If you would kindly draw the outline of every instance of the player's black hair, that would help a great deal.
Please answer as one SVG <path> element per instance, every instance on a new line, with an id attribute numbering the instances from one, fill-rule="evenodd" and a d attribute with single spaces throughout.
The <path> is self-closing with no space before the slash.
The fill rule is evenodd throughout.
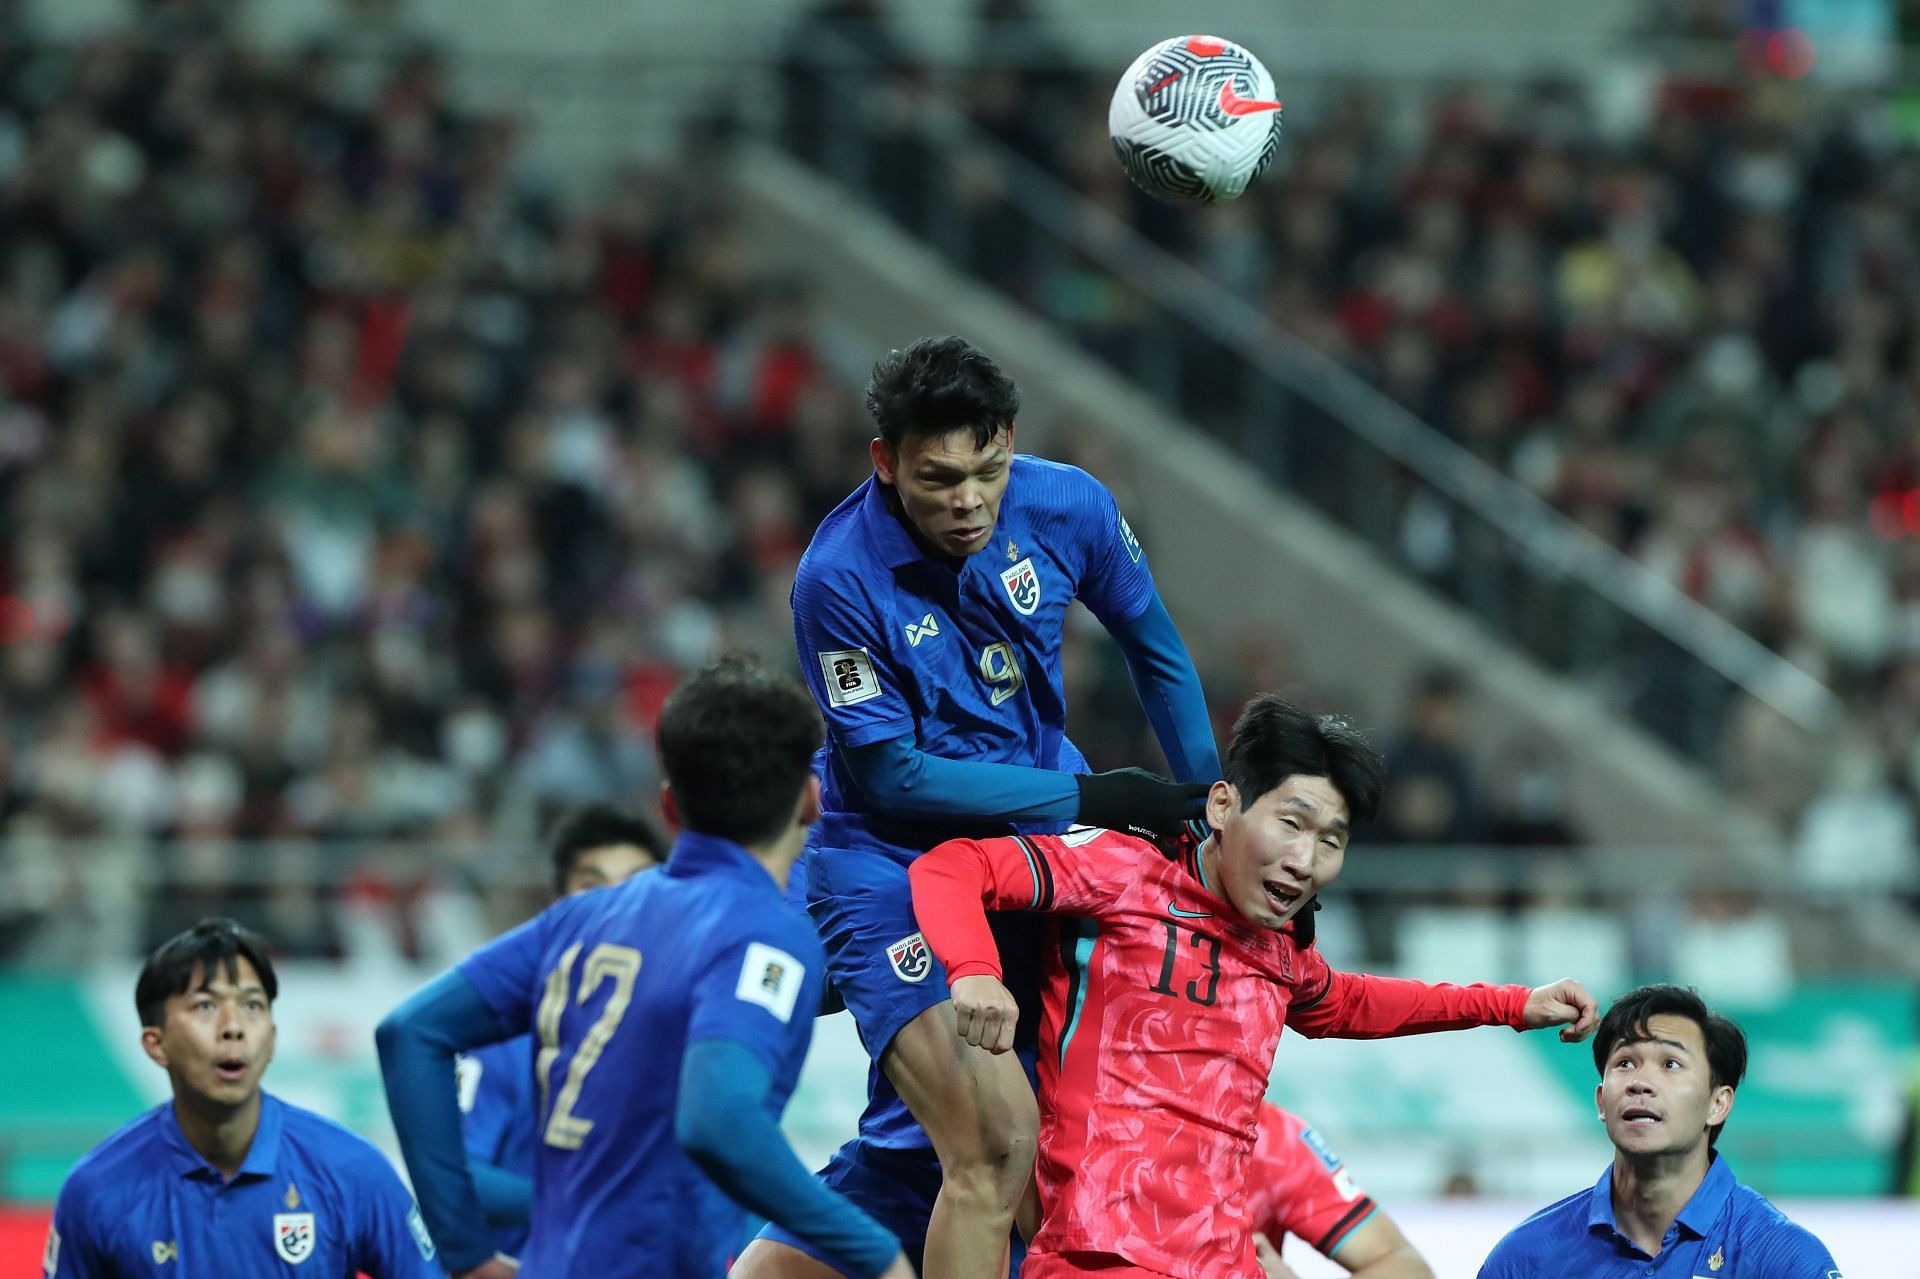
<path id="1" fill-rule="evenodd" d="M 143 1027 L 163 1026 L 167 999 L 188 992 L 197 972 L 203 985 L 211 982 L 216 969 L 234 984 L 239 981 L 238 960 L 245 957 L 253 966 L 270 1004 L 277 996 L 277 980 L 265 939 L 227 918 L 208 918 L 163 943 L 147 957 L 136 983 L 135 1002 Z"/>
<path id="2" fill-rule="evenodd" d="M 894 450 L 910 434 L 971 429 L 975 447 L 982 448 L 1001 430 L 1012 428 L 1020 406 L 1020 394 L 1013 380 L 990 358 L 959 336 L 921 339 L 902 349 L 892 350 L 874 365 L 866 391 L 866 403 L 882 438 Z"/>
<path id="3" fill-rule="evenodd" d="M 1332 715 L 1313 716 L 1275 693 L 1261 693 L 1249 700 L 1235 723 L 1224 766 L 1224 776 L 1239 792 L 1244 811 L 1291 775 L 1325 776 L 1346 801 L 1352 826 L 1358 827 L 1374 819 L 1384 786 L 1385 762 L 1381 754 L 1348 722 Z"/>
<path id="4" fill-rule="evenodd" d="M 812 768 L 812 757 L 825 737 L 820 713 L 805 688 L 792 679 L 772 673 L 749 656 L 732 655 L 716 661 L 679 686 L 666 701 L 659 721 L 658 742 L 662 765 L 684 824 L 690 829 L 748 844 L 771 838 L 784 830 Z"/>
<path id="5" fill-rule="evenodd" d="M 1692 1020 L 1701 1030 L 1709 1068 L 1710 1084 L 1714 1087 L 1726 1086 L 1737 1089 L 1746 1071 L 1748 1051 L 1744 1034 L 1732 1020 L 1713 1011 L 1693 988 L 1663 983 L 1644 985 L 1617 998 L 1602 1018 L 1592 1042 L 1596 1068 L 1604 1078 L 1607 1061 L 1618 1046 L 1651 1040 L 1650 1019 L 1664 1014 Z M 1709 1147 L 1716 1143 L 1724 1123 L 1708 1128 Z"/>
<path id="6" fill-rule="evenodd" d="M 660 863 L 666 859 L 666 847 L 658 829 L 643 817 L 606 803 L 592 803 L 565 811 L 556 822 L 549 837 L 555 893 L 564 892 L 567 878 L 582 855 L 594 849 L 623 844 L 637 847 Z"/>

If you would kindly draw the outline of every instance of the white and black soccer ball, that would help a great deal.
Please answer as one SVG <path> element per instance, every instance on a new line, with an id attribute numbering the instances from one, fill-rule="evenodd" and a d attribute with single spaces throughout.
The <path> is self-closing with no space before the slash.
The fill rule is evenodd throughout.
<path id="1" fill-rule="evenodd" d="M 1153 196 L 1178 204 L 1204 205 L 1236 198 L 1272 163 L 1279 146 L 1282 112 L 1269 71 L 1249 51 L 1233 42 L 1207 35 L 1186 35 L 1162 41 L 1139 56 L 1120 79 L 1109 105 L 1109 130 L 1119 160 L 1133 182 Z"/>

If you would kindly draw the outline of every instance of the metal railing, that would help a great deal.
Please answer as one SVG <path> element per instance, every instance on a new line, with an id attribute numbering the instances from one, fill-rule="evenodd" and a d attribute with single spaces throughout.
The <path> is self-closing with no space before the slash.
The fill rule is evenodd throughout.
<path id="1" fill-rule="evenodd" d="M 1716 763 L 1729 705 L 1740 695 L 1754 697 L 1803 730 L 1822 733 L 1836 722 L 1842 706 L 1825 685 L 1382 394 L 1359 375 L 1278 327 L 1267 314 L 975 126 L 949 101 L 878 75 L 846 70 L 853 55 L 843 48 L 837 60 L 801 73 L 793 82 L 806 96 L 767 129 L 790 153 L 863 196 L 902 226 L 1017 302 L 1069 332 L 1082 346 L 1219 439 L 1277 487 L 1328 516 L 1428 586 L 1463 606 L 1548 669 L 1580 681 L 1695 760 Z"/>

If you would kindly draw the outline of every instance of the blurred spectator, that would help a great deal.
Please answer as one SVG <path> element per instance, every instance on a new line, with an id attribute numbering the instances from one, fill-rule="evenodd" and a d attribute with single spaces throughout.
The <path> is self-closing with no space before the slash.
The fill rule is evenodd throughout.
<path id="1" fill-rule="evenodd" d="M 1827 784 L 1809 804 L 1801 822 L 1796 853 L 1797 868 L 1807 889 L 1817 894 L 1838 895 L 1861 893 L 1882 896 L 1894 890 L 1912 892 L 1920 880 L 1920 844 L 1916 843 L 1915 809 L 1910 795 L 1891 781 L 1886 759 L 1868 740 L 1854 739 L 1842 744 L 1831 765 Z"/>
<path id="2" fill-rule="evenodd" d="M 1402 734 L 1387 747 L 1388 776 L 1392 779 L 1381 817 L 1379 836 L 1389 842 L 1425 845 L 1471 842 L 1480 835 L 1475 771 L 1466 744 L 1466 684 L 1463 676 L 1453 669 L 1437 668 L 1421 673 L 1414 682 L 1403 718 Z"/>

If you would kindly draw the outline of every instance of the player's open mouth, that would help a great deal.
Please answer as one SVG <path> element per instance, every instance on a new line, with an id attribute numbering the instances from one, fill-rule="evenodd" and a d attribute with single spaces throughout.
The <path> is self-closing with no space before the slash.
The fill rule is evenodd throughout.
<path id="1" fill-rule="evenodd" d="M 1651 1126 L 1660 1122 L 1660 1116 L 1648 1108 L 1641 1106 L 1631 1106 L 1621 1110 L 1621 1118 L 1623 1122 L 1638 1127 L 1644 1127 Z"/>
<path id="2" fill-rule="evenodd" d="M 950 536 L 954 541 L 962 543 L 971 543 L 984 537 L 988 530 L 988 526 L 978 526 L 953 530 Z"/>
<path id="3" fill-rule="evenodd" d="M 1275 881 L 1263 881 L 1263 887 L 1269 904 L 1277 913 L 1284 914 L 1294 908 L 1304 895 L 1302 890 L 1290 888 Z"/>
<path id="4" fill-rule="evenodd" d="M 237 1058 L 222 1058 L 214 1063 L 215 1072 L 223 1081 L 236 1082 L 243 1080 L 247 1072 L 247 1065 L 244 1060 Z"/>

